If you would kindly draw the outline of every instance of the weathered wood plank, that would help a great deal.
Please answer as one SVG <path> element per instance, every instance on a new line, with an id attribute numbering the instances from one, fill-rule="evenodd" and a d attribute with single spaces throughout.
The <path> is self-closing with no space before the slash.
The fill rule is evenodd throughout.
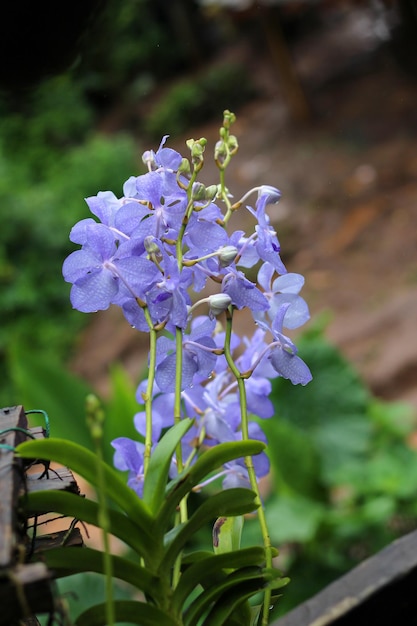
<path id="1" fill-rule="evenodd" d="M 52 533 L 40 535 L 36 537 L 33 554 L 36 554 L 44 552 L 50 549 L 64 547 L 83 547 L 84 544 L 82 535 L 78 527 L 72 526 L 67 530 L 57 531 Z"/>
<path id="2" fill-rule="evenodd" d="M 8 626 L 19 623 L 19 620 L 31 618 L 36 613 L 53 612 L 54 602 L 51 585 L 51 574 L 43 563 L 36 563 L 20 565 L 4 570 L 0 574 L 0 625 Z"/>
<path id="3" fill-rule="evenodd" d="M 32 492 L 48 490 L 52 489 L 69 491 L 73 493 L 79 494 L 79 488 L 71 471 L 66 468 L 54 468 L 47 471 L 37 472 L 32 474 L 28 474 L 26 478 L 26 486 L 28 492 Z"/>
<path id="4" fill-rule="evenodd" d="M 380 626 L 391 626 L 396 623 L 405 626 L 417 626 L 417 530 L 398 539 L 375 555 L 371 557 L 328 586 L 322 591 L 281 618 L 273 622 L 273 626 L 369 626 L 374 624 Z"/>
<path id="5" fill-rule="evenodd" d="M 9 566 L 14 560 L 14 553 L 19 532 L 19 526 L 17 516 L 17 504 L 19 492 L 24 484 L 23 466 L 21 460 L 15 457 L 14 448 L 26 439 L 25 431 L 28 425 L 26 416 L 22 406 L 0 408 L 0 531 L 0 568 Z"/>

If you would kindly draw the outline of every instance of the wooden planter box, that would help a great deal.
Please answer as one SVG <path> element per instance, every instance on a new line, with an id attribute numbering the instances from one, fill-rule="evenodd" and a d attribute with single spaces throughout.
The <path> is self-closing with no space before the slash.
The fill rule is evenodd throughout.
<path id="1" fill-rule="evenodd" d="M 375 555 L 366 560 L 348 573 L 338 579 L 316 595 L 274 622 L 273 626 L 417 626 L 417 530 L 395 541 Z"/>
<path id="2" fill-rule="evenodd" d="M 29 429 L 26 415 L 22 406 L 0 408 L 0 604 L 0 626 L 35 626 L 39 624 L 35 616 L 38 612 L 53 614 L 56 608 L 56 599 L 53 584 L 53 575 L 42 562 L 29 562 L 33 553 L 62 545 L 65 536 L 65 545 L 74 546 L 81 546 L 83 542 L 79 529 L 71 526 L 69 531 L 61 531 L 39 535 L 34 532 L 29 537 L 28 526 L 36 522 L 38 515 L 34 510 L 29 519 L 22 515 L 18 501 L 28 492 L 47 489 L 62 489 L 80 493 L 71 471 L 65 468 L 51 470 L 35 460 L 26 464 L 13 453 L 16 446 L 27 439 L 29 433 L 32 438 L 41 438 L 46 435 L 42 427 Z"/>

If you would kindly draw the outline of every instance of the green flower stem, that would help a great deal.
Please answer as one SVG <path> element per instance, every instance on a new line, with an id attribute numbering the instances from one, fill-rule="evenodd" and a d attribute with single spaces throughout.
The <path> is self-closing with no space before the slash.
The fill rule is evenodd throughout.
<path id="1" fill-rule="evenodd" d="M 239 393 L 241 413 L 242 435 L 242 440 L 249 440 L 249 424 L 247 408 L 247 400 L 245 382 L 246 376 L 242 374 L 236 366 L 231 353 L 230 346 L 232 330 L 233 312 L 233 306 L 226 310 L 226 326 L 224 352 L 226 360 L 237 381 Z M 250 484 L 252 489 L 256 494 L 259 507 L 257 510 L 260 528 L 262 534 L 265 551 L 266 567 L 272 568 L 273 551 L 263 505 L 257 481 L 252 457 L 248 455 L 245 459 L 245 463 L 248 473 Z M 266 626 L 268 624 L 271 596 L 271 589 L 266 589 L 264 594 L 262 626 Z"/>
<path id="2" fill-rule="evenodd" d="M 174 409 L 174 423 L 178 423 L 181 419 L 181 399 L 182 377 L 183 351 L 182 338 L 182 329 L 177 326 L 175 335 L 176 347 L 176 363 L 175 386 Z M 181 271 L 183 266 L 183 237 L 191 214 L 193 210 L 192 190 L 192 186 L 197 177 L 197 170 L 195 167 L 187 188 L 188 204 L 183 219 L 176 244 L 176 253 L 179 270 Z M 187 499 L 183 498 L 180 502 L 179 507 L 179 512 L 175 517 L 175 526 L 188 520 L 188 512 Z M 174 564 L 172 578 L 172 585 L 175 589 L 179 581 L 181 573 L 181 555 L 178 555 Z M 176 450 L 177 470 L 179 474 L 184 468 L 181 443 L 180 441 Z"/>
<path id="3" fill-rule="evenodd" d="M 224 166 L 220 168 L 218 164 L 219 169 L 220 191 L 220 196 L 226 206 L 226 212 L 223 218 L 223 223 L 225 226 L 228 222 L 232 214 L 231 203 L 229 199 L 227 194 L 227 190 L 225 182 L 225 167 L 231 159 L 229 158 L 227 162 Z"/>
<path id="4" fill-rule="evenodd" d="M 182 374 L 183 349 L 182 342 L 182 329 L 177 327 L 176 330 L 176 364 L 175 387 L 174 410 L 174 423 L 178 423 L 181 419 L 181 396 Z M 175 526 L 187 521 L 188 515 L 187 498 L 183 498 L 180 502 L 179 507 L 179 513 L 175 519 Z M 181 561 L 181 555 L 178 555 L 173 567 L 173 588 L 177 586 L 180 577 Z M 181 441 L 176 449 L 177 470 L 178 474 L 183 471 L 184 467 L 183 463 Z"/>
<path id="5" fill-rule="evenodd" d="M 182 332 L 181 328 L 176 328 L 176 365 L 175 388 L 174 411 L 174 423 L 178 423 L 181 419 L 181 396 L 182 374 L 182 362 L 183 358 L 182 347 Z M 177 469 L 178 473 L 182 472 L 184 468 L 181 443 L 179 443 L 176 450 Z M 187 502 L 185 498 L 180 503 L 180 521 L 185 522 L 188 518 Z"/>
<path id="6" fill-rule="evenodd" d="M 152 394 L 155 376 L 156 362 L 156 345 L 157 333 L 154 327 L 147 307 L 143 307 L 143 311 L 150 330 L 149 337 L 149 370 L 147 388 L 143 398 L 145 402 L 145 411 L 146 421 L 145 438 L 144 461 L 144 475 L 146 476 L 147 469 L 150 461 L 152 445 Z"/>
<path id="7" fill-rule="evenodd" d="M 94 395 L 90 394 L 86 400 L 86 411 L 87 423 L 89 427 L 95 448 L 97 463 L 97 492 L 99 509 L 98 514 L 98 524 L 102 531 L 103 547 L 103 560 L 106 583 L 106 622 L 108 626 L 114 626 L 115 622 L 115 614 L 113 594 L 113 569 L 109 538 L 110 528 L 110 523 L 107 506 L 106 497 L 106 489 L 105 478 L 103 470 L 103 458 L 102 445 L 104 414 L 98 400 Z"/>

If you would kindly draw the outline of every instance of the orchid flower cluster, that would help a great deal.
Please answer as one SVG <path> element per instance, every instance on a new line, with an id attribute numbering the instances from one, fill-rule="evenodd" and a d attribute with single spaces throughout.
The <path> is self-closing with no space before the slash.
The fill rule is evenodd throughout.
<path id="1" fill-rule="evenodd" d="M 235 116 L 226 110 L 214 155 L 220 183 L 207 186 L 197 180 L 204 163 L 205 139 L 187 141 L 192 158 L 187 159 L 166 145 L 167 136 L 163 138 L 158 150 L 145 152 L 142 159 L 148 171 L 125 181 L 120 199 L 108 190 L 86 200 L 93 217 L 81 220 L 71 229 L 70 240 L 82 247 L 69 255 L 63 265 L 64 279 L 71 284 L 71 301 L 74 308 L 84 312 L 94 312 L 118 304 L 130 326 L 149 334 L 149 375 L 137 389 L 137 401 L 145 408 L 133 417 L 139 441 L 122 436 L 113 441 L 115 467 L 129 472 L 128 485 L 141 497 L 152 452 L 165 431 L 186 417 L 191 418 L 192 425 L 182 439 L 171 461 L 170 477 L 174 478 L 194 463 L 205 450 L 221 443 L 252 439 L 267 442 L 258 421 L 248 417 L 272 418 L 274 410 L 270 399 L 271 379 L 280 376 L 303 386 L 312 379 L 309 368 L 297 354 L 297 348 L 284 330 L 298 328 L 309 319 L 309 308 L 299 293 L 305 281 L 301 275 L 288 272 L 280 256 L 280 244 L 267 212 L 268 205 L 280 201 L 280 190 L 270 186 L 256 187 L 235 202 L 225 184 L 225 171 L 238 147 L 236 137 L 229 132 Z M 223 488 L 249 487 L 259 494 L 257 482 L 270 471 L 268 457 L 263 451 L 255 456 L 228 460 L 207 482 L 222 477 Z M 239 337 L 232 328 L 235 312 L 249 308 L 256 329 L 251 337 Z M 250 235 L 241 229 L 228 233 L 229 222 L 237 211 L 248 211 L 255 228 Z"/>

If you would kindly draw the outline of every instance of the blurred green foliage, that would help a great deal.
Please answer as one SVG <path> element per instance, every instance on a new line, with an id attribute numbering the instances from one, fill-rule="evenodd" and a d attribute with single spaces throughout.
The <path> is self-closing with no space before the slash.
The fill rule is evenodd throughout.
<path id="1" fill-rule="evenodd" d="M 268 437 L 272 470 L 271 483 L 265 503 L 272 542 L 282 550 L 281 567 L 292 581 L 278 606 L 277 615 L 281 615 L 310 596 L 400 535 L 417 527 L 417 453 L 406 440 L 417 428 L 411 407 L 400 403 L 387 403 L 374 398 L 357 373 L 336 348 L 326 341 L 319 326 L 303 335 L 299 345 L 300 353 L 313 372 L 313 381 L 303 389 L 293 386 L 283 379 L 274 380 L 272 397 L 276 410 L 275 417 L 260 422 Z M 256 525 L 249 522 L 246 526 L 248 543 L 255 539 Z"/>
<path id="2" fill-rule="evenodd" d="M 75 75 L 78 81 L 99 106 L 108 108 L 115 100 L 120 103 L 147 93 L 149 86 L 160 85 L 162 81 L 185 72 L 196 65 L 195 48 L 199 57 L 207 61 L 210 54 L 205 35 L 207 29 L 201 28 L 202 17 L 197 4 L 192 0 L 183 0 L 173 3 L 138 0 L 122 3 L 118 0 L 107 0 L 103 8 L 99 13 L 86 36 L 79 64 L 75 69 Z M 202 52 L 200 56 L 197 50 L 201 48 Z"/>
<path id="3" fill-rule="evenodd" d="M 32 355 L 39 351 L 54 358 L 66 355 L 75 344 L 77 333 L 89 318 L 71 310 L 69 299 L 69 286 L 64 283 L 61 270 L 63 260 L 75 247 L 69 240 L 69 232 L 75 222 L 90 214 L 83 198 L 106 189 L 121 190 L 123 181 L 137 169 L 134 143 L 123 135 L 108 137 L 90 131 L 93 112 L 68 74 L 48 80 L 28 96 L 18 109 L 4 99 L 1 104 L 0 129 L 0 209 L 2 225 L 0 244 L 0 282 L 1 296 L 0 319 L 0 371 L 2 382 L 0 389 L 0 400 L 3 406 L 20 401 L 12 395 L 5 364 L 6 352 L 15 341 Z"/>
<path id="4" fill-rule="evenodd" d="M 93 132 L 98 116 L 92 105 L 123 100 L 142 96 L 141 85 L 154 85 L 180 68 L 185 54 L 167 26 L 157 19 L 153 4 L 140 0 L 121 4 L 113 0 L 95 29 L 81 61 L 72 73 L 50 79 L 17 103 L 3 98 L 0 102 L 0 207 L 2 222 L 0 245 L 0 365 L 2 406 L 18 403 L 48 411 L 53 435 L 88 444 L 90 438 L 85 425 L 84 403 L 89 387 L 63 370 L 62 361 L 76 341 L 78 331 L 90 318 L 70 309 L 68 288 L 61 276 L 62 261 L 74 247 L 67 238 L 73 223 L 89 214 L 83 198 L 109 188 L 118 193 L 125 178 L 138 171 L 134 142 L 122 135 L 107 137 Z M 275 418 L 261 422 L 270 442 L 272 481 L 265 502 L 273 543 L 282 547 L 283 569 L 293 578 L 280 605 L 281 613 L 294 606 L 373 552 L 416 525 L 417 454 L 406 442 L 416 426 L 407 406 L 378 402 L 338 351 L 324 340 L 320 329 L 304 335 L 299 350 L 313 372 L 314 381 L 303 390 L 279 378 L 274 383 Z M 167 92 L 141 125 L 157 141 L 164 133 L 183 133 L 193 124 L 204 122 L 224 108 L 235 108 L 254 93 L 241 66 L 225 65 L 199 75 L 195 80 L 183 80 Z M 122 370 L 112 370 L 111 397 L 106 403 L 106 458 L 111 459 L 110 439 L 120 435 L 135 437 L 132 416 L 137 409 L 133 388 Z M 246 523 L 245 541 L 256 541 L 257 525 Z"/>
<path id="5" fill-rule="evenodd" d="M 183 31 L 194 33 L 190 46 L 202 47 L 204 37 L 196 37 L 199 14 L 195 9 L 188 11 L 188 0 L 173 7 L 139 0 L 124 4 L 109 0 L 86 35 L 79 62 L 69 72 L 46 80 L 35 88 L 21 93 L 0 94 L 0 209 L 2 220 L 2 232 L 0 240 L 0 282 L 1 296 L 0 319 L 0 403 L 6 405 L 19 402 L 11 387 L 6 365 L 6 352 L 15 343 L 33 355 L 39 351 L 53 359 L 66 357 L 75 344 L 79 330 L 88 322 L 88 317 L 72 310 L 69 301 L 69 286 L 64 283 L 61 272 L 63 259 L 74 249 L 68 238 L 71 227 L 90 212 L 82 199 L 107 188 L 120 195 L 123 181 L 139 171 L 138 155 L 140 150 L 135 141 L 122 134 L 107 136 L 96 132 L 102 112 L 116 103 L 136 106 L 148 88 L 160 87 L 159 81 L 194 65 L 196 59 L 185 50 Z M 184 132 L 192 124 L 207 119 L 224 108 L 244 101 L 250 90 L 242 68 L 221 65 L 217 70 L 203 72 L 198 80 L 181 83 L 155 106 L 148 119 L 138 122 L 158 143 L 164 134 Z"/>
<path id="6" fill-rule="evenodd" d="M 69 440 L 93 450 L 93 445 L 86 421 L 86 397 L 94 391 L 86 382 L 68 371 L 55 356 L 31 353 L 24 347 L 13 344 L 9 352 L 7 364 L 12 388 L 15 395 L 26 410 L 41 409 L 49 416 L 51 436 Z M 121 366 L 112 364 L 109 371 L 108 397 L 101 399 L 106 417 L 103 438 L 103 454 L 108 463 L 112 464 L 113 452 L 110 442 L 119 435 L 138 439 L 139 435 L 134 427 L 133 416 L 139 409 L 135 396 L 136 388 Z M 28 418 L 31 426 L 43 424 L 43 418 L 32 414 Z"/>
<path id="7" fill-rule="evenodd" d="M 356 372 L 336 348 L 325 340 L 320 326 L 302 335 L 299 342 L 300 352 L 313 371 L 313 382 L 302 389 L 283 379 L 274 380 L 272 397 L 277 414 L 260 422 L 268 437 L 271 472 L 265 495 L 266 514 L 272 542 L 281 552 L 277 565 L 292 579 L 277 607 L 276 617 L 285 613 L 397 537 L 415 528 L 417 524 L 417 504 L 415 496 L 417 481 L 417 454 L 407 440 L 416 430 L 415 416 L 407 405 L 383 402 L 372 395 Z M 15 386 L 27 409 L 40 408 L 48 411 L 53 437 L 68 437 L 75 442 L 90 446 L 90 438 L 86 428 L 84 404 L 88 389 L 84 383 L 66 372 L 55 362 L 14 350 L 9 364 Z M 133 425 L 133 415 L 139 408 L 135 399 L 135 387 L 121 367 L 114 367 L 110 379 L 110 397 L 103 402 L 106 414 L 104 448 L 105 459 L 112 461 L 111 439 L 121 435 L 139 439 Z M 260 541 L 258 523 L 248 518 L 244 526 L 243 544 L 253 545 Z M 207 493 L 194 494 L 190 501 L 191 509 L 207 497 Z M 205 530 L 195 548 L 205 549 L 208 534 Z"/>
<path id="8" fill-rule="evenodd" d="M 197 77 L 182 80 L 173 85 L 160 99 L 150 113 L 143 121 L 143 131 L 154 139 L 158 139 L 165 134 L 181 134 L 194 125 L 202 124 L 218 116 L 218 112 L 227 109 L 236 110 L 244 103 L 254 96 L 255 90 L 244 67 L 235 63 L 224 63 L 196 76 Z"/>

